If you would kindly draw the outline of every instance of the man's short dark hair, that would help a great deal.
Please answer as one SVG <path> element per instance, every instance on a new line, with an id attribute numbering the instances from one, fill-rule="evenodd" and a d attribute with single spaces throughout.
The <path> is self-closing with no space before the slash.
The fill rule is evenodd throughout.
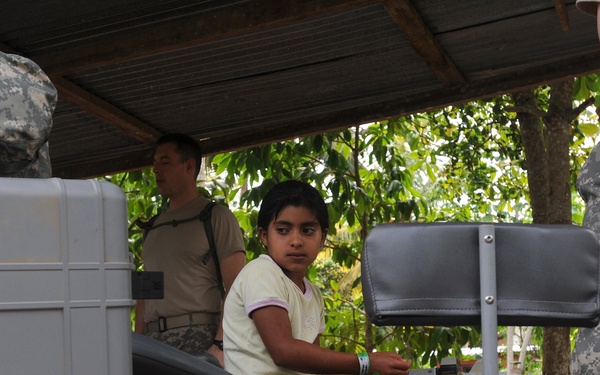
<path id="1" fill-rule="evenodd" d="M 180 157 L 181 163 L 194 158 L 196 167 L 195 170 L 197 177 L 200 170 L 202 159 L 202 154 L 201 147 L 198 141 L 192 137 L 188 135 L 180 133 L 170 133 L 162 136 L 156 141 L 156 146 L 168 143 L 175 143 L 177 152 Z"/>

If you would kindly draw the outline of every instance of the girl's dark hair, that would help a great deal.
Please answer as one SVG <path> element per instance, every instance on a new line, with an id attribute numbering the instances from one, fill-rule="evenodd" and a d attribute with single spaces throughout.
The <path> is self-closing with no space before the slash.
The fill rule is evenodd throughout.
<path id="1" fill-rule="evenodd" d="M 156 146 L 168 143 L 173 143 L 176 145 L 176 149 L 182 163 L 190 159 L 195 159 L 195 165 L 196 177 L 200 170 L 202 159 L 202 151 L 199 142 L 192 137 L 185 134 L 177 133 L 170 133 L 162 136 L 156 141 Z"/>
<path id="2" fill-rule="evenodd" d="M 303 206 L 308 208 L 314 212 L 321 228 L 325 232 L 329 227 L 329 220 L 327 206 L 322 196 L 315 188 L 308 184 L 300 181 L 291 180 L 276 184 L 265 196 L 261 204 L 258 216 L 258 227 L 267 230 L 269 223 L 278 216 L 283 209 L 288 206 Z"/>

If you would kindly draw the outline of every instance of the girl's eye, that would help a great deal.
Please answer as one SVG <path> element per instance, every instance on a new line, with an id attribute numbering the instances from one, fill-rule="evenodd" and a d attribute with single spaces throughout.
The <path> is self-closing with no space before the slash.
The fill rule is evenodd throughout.
<path id="1" fill-rule="evenodd" d="M 304 228 L 303 231 L 305 234 L 312 234 L 316 232 L 315 228 L 309 227 L 306 228 Z"/>
<path id="2" fill-rule="evenodd" d="M 281 233 L 284 234 L 288 232 L 288 229 L 284 227 L 278 227 L 275 229 L 277 233 Z"/>

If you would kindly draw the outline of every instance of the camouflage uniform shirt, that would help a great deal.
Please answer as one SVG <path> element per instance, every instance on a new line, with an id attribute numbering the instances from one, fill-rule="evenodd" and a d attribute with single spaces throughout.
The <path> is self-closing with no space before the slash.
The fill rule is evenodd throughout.
<path id="1" fill-rule="evenodd" d="M 600 142 L 594 148 L 588 157 L 579 174 L 576 183 L 577 188 L 581 196 L 586 203 L 586 211 L 584 217 L 583 226 L 592 229 L 600 240 Z M 590 375 L 600 373 L 600 326 L 593 328 L 579 328 L 574 349 L 571 358 L 571 375 Z"/>

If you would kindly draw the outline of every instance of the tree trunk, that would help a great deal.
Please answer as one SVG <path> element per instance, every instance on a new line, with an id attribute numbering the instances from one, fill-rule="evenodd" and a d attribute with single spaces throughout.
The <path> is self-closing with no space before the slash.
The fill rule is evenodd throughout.
<path id="1" fill-rule="evenodd" d="M 573 98 L 574 80 L 567 80 L 551 86 L 551 97 L 550 106 L 545 121 L 547 133 L 549 182 L 550 192 L 549 222 L 553 224 L 572 224 L 571 209 L 571 196 L 569 158 L 569 140 Z M 570 348 L 569 335 L 569 327 L 549 327 L 544 329 L 543 354 L 543 374 L 569 375 Z"/>
<path id="2" fill-rule="evenodd" d="M 533 220 L 536 223 L 549 223 L 549 214 L 548 209 L 550 196 L 548 170 L 547 153 L 545 143 L 545 138 L 542 120 L 533 90 L 515 92 L 512 96 L 520 127 L 520 131 L 525 154 L 525 166 L 528 176 L 528 183 Z"/>
<path id="3" fill-rule="evenodd" d="M 549 188 L 550 193 L 549 206 L 549 224 L 572 224 L 572 207 L 570 178 L 569 151 L 571 127 L 573 112 L 573 100 L 574 80 L 570 79 L 551 86 L 550 106 L 544 119 L 547 137 Z"/>
<path id="4" fill-rule="evenodd" d="M 545 375 L 569 375 L 570 353 L 569 327 L 547 327 L 544 329 L 543 352 L 543 362 L 542 373 Z"/>
<path id="5" fill-rule="evenodd" d="M 531 202 L 534 223 L 566 224 L 572 222 L 571 213 L 571 196 L 569 158 L 570 125 L 573 114 L 573 79 L 551 85 L 550 104 L 547 112 L 543 112 L 537 104 L 533 90 L 523 91 L 512 95 L 521 129 L 521 135 L 525 151 Z M 549 327 L 544 329 L 543 354 L 543 375 L 569 375 L 569 359 L 570 355 L 569 328 L 563 327 Z"/>
<path id="6" fill-rule="evenodd" d="M 514 340 L 514 326 L 508 326 L 507 329 L 506 350 L 507 348 L 507 374 L 512 374 L 512 369 L 515 367 L 514 360 L 513 344 Z"/>
<path id="7" fill-rule="evenodd" d="M 519 357 L 519 364 L 520 374 L 522 374 L 523 373 L 524 365 L 526 357 L 527 349 L 531 341 L 532 331 L 533 333 L 533 327 L 528 327 L 527 326 L 525 335 L 523 338 L 521 347 L 521 351 Z"/>

